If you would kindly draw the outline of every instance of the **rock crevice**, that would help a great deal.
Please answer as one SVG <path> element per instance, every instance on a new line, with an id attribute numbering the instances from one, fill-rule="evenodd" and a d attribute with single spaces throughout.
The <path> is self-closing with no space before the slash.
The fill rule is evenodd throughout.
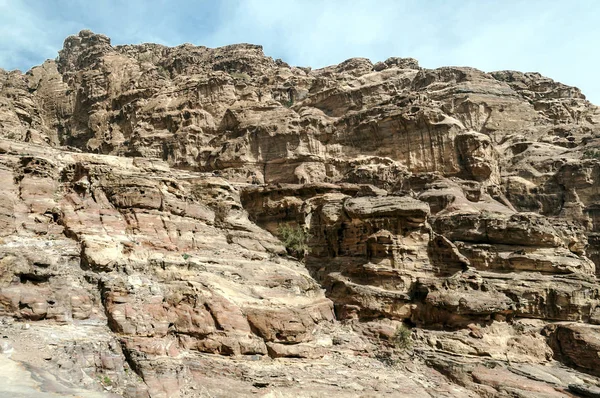
<path id="1" fill-rule="evenodd" d="M 469 67 L 421 68 L 413 58 L 393 58 L 377 63 L 359 57 L 322 69 L 294 67 L 265 55 L 260 45 L 240 44 L 213 49 L 185 44 L 174 48 L 153 44 L 114 46 L 106 36 L 84 31 L 67 39 L 57 58 L 23 73 L 0 71 L 0 326 L 16 347 L 20 361 L 46 369 L 64 382 L 132 397 L 240 396 L 264 393 L 286 396 L 349 396 L 375 390 L 391 396 L 514 396 L 565 397 L 600 386 L 598 330 L 600 323 L 599 247 L 600 111 L 577 89 L 537 74 L 506 71 L 487 73 Z M 287 249 L 279 238 L 282 224 L 291 228 L 303 244 Z M 21 329 L 29 339 L 18 338 Z"/>

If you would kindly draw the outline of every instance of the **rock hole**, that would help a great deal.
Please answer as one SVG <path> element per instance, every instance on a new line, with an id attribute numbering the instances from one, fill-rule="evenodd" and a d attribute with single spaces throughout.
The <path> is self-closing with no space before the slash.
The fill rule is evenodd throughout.
<path id="1" fill-rule="evenodd" d="M 20 283 L 23 284 L 29 283 L 36 284 L 48 282 L 48 281 L 50 277 L 49 275 L 39 275 L 28 273 L 30 274 L 19 274 Z"/>

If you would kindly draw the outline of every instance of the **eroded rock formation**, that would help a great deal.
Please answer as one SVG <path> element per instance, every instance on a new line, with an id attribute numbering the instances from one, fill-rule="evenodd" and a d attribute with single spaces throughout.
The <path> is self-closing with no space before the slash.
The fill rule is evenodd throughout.
<path id="1" fill-rule="evenodd" d="M 600 109 L 587 101 L 580 91 L 535 73 L 507 71 L 488 73 L 469 68 L 424 69 L 414 59 L 394 58 L 374 64 L 358 57 L 317 71 L 265 57 L 260 46 L 241 44 L 214 49 L 184 45 L 172 48 L 151 44 L 112 47 L 107 37 L 84 31 L 67 39 L 57 58 L 25 73 L 0 71 L 0 309 L 7 342 L 1 348 L 37 372 L 50 372 L 68 394 L 76 387 L 134 397 L 266 395 L 277 396 L 407 396 L 566 397 L 594 392 L 600 385 L 600 284 Z M 277 236 L 283 223 L 305 230 L 309 249 L 301 262 L 289 255 Z M 397 349 L 398 330 L 412 328 L 410 355 Z"/>

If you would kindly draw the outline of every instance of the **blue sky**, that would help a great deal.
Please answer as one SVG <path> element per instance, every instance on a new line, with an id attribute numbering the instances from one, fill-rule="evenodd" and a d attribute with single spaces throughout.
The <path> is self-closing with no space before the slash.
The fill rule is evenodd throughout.
<path id="1" fill-rule="evenodd" d="M 221 1 L 161 0 L 0 0 L 0 68 L 25 70 L 50 58 L 55 58 L 66 36 L 87 28 L 111 37 L 113 44 L 155 42 L 167 45 L 177 45 L 185 42 L 213 47 L 242 42 L 262 44 L 266 54 L 294 65 L 318 67 L 335 64 L 352 57 L 366 57 L 375 62 L 393 56 L 417 58 L 422 66 L 430 68 L 449 65 L 471 66 L 487 71 L 507 69 L 539 72 L 561 82 L 579 87 L 593 103 L 600 104 L 600 0 L 319 0 L 225 0 Z"/>

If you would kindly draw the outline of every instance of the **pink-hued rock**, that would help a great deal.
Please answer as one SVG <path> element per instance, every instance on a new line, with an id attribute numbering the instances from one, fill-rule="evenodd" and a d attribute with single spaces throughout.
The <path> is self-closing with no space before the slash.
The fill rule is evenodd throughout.
<path id="1" fill-rule="evenodd" d="M 569 396 L 569 385 L 592 391 L 599 384 L 596 325 L 600 324 L 600 195 L 600 110 L 578 90 L 535 73 L 507 71 L 487 73 L 468 67 L 421 68 L 413 58 L 392 58 L 375 64 L 361 57 L 313 71 L 265 56 L 261 46 L 240 44 L 213 49 L 186 44 L 172 48 L 154 44 L 112 46 L 109 37 L 84 31 L 68 38 L 57 57 L 25 73 L 0 71 L 0 332 L 9 341 L 1 347 L 40 375 L 56 373 L 54 388 L 64 382 L 135 398 L 215 396 L 442 396 L 446 397 Z"/>

